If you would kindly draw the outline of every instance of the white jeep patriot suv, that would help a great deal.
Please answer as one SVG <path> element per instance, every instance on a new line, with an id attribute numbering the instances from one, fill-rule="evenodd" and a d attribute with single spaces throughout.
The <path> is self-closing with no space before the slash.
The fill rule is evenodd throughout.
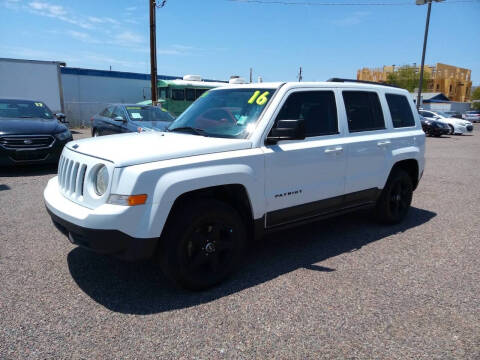
<path id="1" fill-rule="evenodd" d="M 326 82 L 310 83 L 263 83 L 229 86 L 208 91 L 178 117 L 165 132 L 132 133 L 73 141 L 66 146 L 61 157 L 57 176 L 50 180 L 44 192 L 46 207 L 55 224 L 73 243 L 91 250 L 132 260 L 155 257 L 168 277 L 177 284 L 190 289 L 205 289 L 222 281 L 239 265 L 247 242 L 264 233 L 366 207 L 372 207 L 383 223 L 398 223 L 406 216 L 424 167 L 425 136 L 409 93 L 403 89 L 340 79 L 332 79 Z"/>

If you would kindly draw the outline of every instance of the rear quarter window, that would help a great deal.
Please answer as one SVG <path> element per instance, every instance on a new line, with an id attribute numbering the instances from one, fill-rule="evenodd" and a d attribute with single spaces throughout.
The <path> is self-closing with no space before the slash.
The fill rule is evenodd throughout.
<path id="1" fill-rule="evenodd" d="M 386 98 L 390 112 L 394 128 L 410 127 L 415 126 L 415 122 L 413 114 L 408 100 L 405 96 L 396 94 L 386 94 Z"/>

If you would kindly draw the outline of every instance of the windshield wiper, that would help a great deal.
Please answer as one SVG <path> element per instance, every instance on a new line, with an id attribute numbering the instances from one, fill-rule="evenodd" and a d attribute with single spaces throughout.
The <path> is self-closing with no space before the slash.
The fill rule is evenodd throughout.
<path id="1" fill-rule="evenodd" d="M 20 116 L 20 118 L 33 118 L 33 116 Z"/>
<path id="2" fill-rule="evenodd" d="M 208 135 L 205 130 L 188 126 L 183 126 L 185 127 L 179 127 L 171 129 L 167 129 L 165 130 L 169 132 L 182 131 L 189 131 L 197 135 L 206 136 L 208 137 Z"/>

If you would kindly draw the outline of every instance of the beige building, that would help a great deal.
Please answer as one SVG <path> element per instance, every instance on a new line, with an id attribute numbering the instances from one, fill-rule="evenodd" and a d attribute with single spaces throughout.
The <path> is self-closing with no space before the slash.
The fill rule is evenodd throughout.
<path id="1" fill-rule="evenodd" d="M 451 101 L 462 102 L 466 102 L 470 101 L 472 83 L 471 78 L 471 70 L 467 69 L 439 63 L 438 62 L 435 66 L 425 65 L 425 72 L 430 73 L 428 84 L 427 92 L 440 92 L 446 95 Z M 387 82 L 388 74 L 396 71 L 396 67 L 394 65 L 390 66 L 383 66 L 383 68 L 364 68 L 357 71 L 357 79 L 360 80 L 378 82 Z M 417 67 L 417 71 L 419 71 L 419 67 Z"/>

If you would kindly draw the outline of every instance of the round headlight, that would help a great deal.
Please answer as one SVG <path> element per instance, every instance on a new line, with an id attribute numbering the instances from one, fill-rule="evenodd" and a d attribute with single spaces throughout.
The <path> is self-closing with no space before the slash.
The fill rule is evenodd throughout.
<path id="1" fill-rule="evenodd" d="M 108 185 L 109 177 L 107 169 L 104 165 L 101 165 L 98 169 L 97 171 L 94 179 L 95 191 L 98 196 L 102 196 L 107 190 Z"/>

